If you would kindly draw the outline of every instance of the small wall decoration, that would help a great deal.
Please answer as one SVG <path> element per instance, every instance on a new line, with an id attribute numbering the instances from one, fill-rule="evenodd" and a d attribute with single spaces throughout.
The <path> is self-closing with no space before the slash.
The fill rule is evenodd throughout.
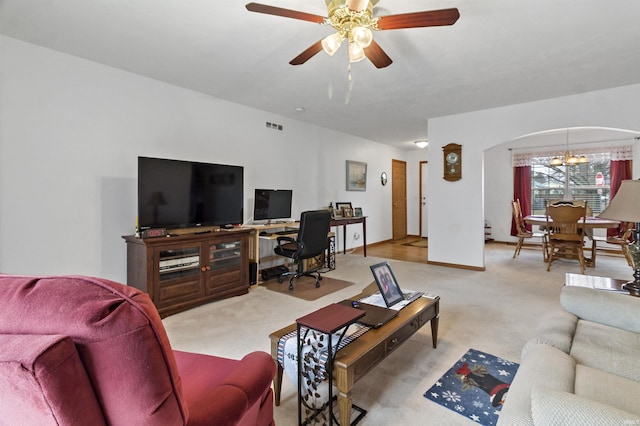
<path id="1" fill-rule="evenodd" d="M 363 215 L 362 208 L 360 207 L 355 207 L 354 210 L 354 216 L 357 217 L 362 217 Z"/>
<path id="2" fill-rule="evenodd" d="M 347 160 L 346 163 L 346 191 L 366 191 L 367 163 Z"/>
<path id="3" fill-rule="evenodd" d="M 382 186 L 385 186 L 387 184 L 388 178 L 387 174 L 386 172 L 382 172 L 381 175 L 381 182 Z"/>

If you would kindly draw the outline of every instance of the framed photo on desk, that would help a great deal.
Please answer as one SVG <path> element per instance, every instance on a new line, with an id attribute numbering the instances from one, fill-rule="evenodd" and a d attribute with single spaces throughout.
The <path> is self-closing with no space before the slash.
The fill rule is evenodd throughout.
<path id="1" fill-rule="evenodd" d="M 352 210 L 352 206 L 351 202 L 336 202 L 336 207 L 334 211 L 334 217 L 339 218 L 345 217 L 344 214 L 344 209 L 348 209 Z"/>

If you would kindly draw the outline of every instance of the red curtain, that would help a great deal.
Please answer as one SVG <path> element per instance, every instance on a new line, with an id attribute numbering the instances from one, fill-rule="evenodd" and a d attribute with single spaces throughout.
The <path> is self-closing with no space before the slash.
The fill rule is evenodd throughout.
<path id="1" fill-rule="evenodd" d="M 514 191 L 513 200 L 519 199 L 523 216 L 531 215 L 531 166 L 522 166 L 520 167 L 514 167 Z M 517 231 L 515 221 L 512 214 L 511 236 L 517 236 Z M 526 224 L 527 230 L 531 230 L 531 225 Z"/>
<path id="2" fill-rule="evenodd" d="M 610 200 L 613 200 L 623 180 L 632 179 L 632 160 L 622 160 L 620 161 L 610 161 Z M 611 229 L 607 229 L 607 237 L 615 236 L 619 235 L 620 230 L 615 228 Z"/>

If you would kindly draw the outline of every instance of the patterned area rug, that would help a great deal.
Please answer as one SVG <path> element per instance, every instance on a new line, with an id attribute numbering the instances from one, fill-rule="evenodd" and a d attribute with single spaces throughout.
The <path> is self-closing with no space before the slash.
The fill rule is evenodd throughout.
<path id="1" fill-rule="evenodd" d="M 502 405 L 506 399 L 509 388 L 519 364 L 473 349 L 469 349 L 466 354 L 431 387 L 424 395 L 428 399 L 460 414 L 479 424 L 487 426 L 496 424 L 499 416 Z"/>
<path id="2" fill-rule="evenodd" d="M 260 285 L 265 287 L 270 290 L 309 301 L 315 300 L 326 295 L 342 289 L 354 284 L 350 282 L 325 276 L 320 282 L 320 287 L 315 288 L 315 278 L 304 276 L 294 280 L 294 289 L 289 291 L 289 280 L 287 277 L 282 283 L 278 283 L 277 279 L 271 279 L 265 282 L 260 282 Z"/>

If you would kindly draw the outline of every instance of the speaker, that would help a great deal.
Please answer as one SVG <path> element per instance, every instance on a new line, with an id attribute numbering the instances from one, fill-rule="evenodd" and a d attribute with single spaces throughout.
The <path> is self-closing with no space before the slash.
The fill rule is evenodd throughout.
<path id="1" fill-rule="evenodd" d="M 257 265 L 259 265 L 255 262 L 249 262 L 249 281 L 250 285 L 258 284 L 257 283 Z"/>

